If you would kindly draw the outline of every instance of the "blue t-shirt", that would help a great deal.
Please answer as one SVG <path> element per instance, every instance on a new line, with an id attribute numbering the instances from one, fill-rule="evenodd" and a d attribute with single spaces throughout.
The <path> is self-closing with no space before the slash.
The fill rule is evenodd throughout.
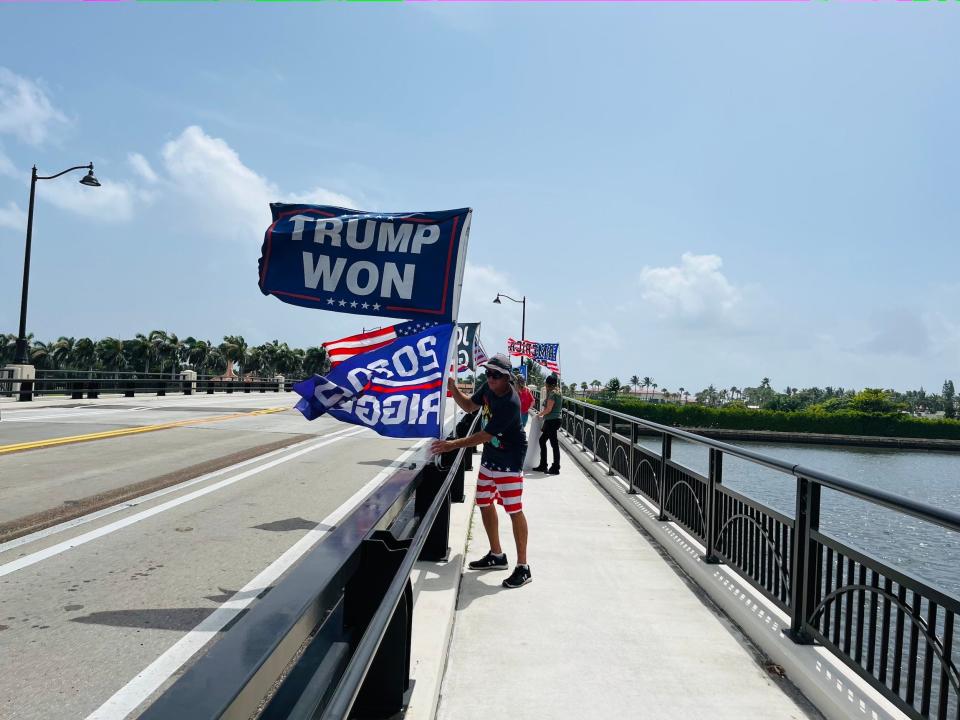
<path id="1" fill-rule="evenodd" d="M 481 408 L 480 429 L 494 436 L 489 442 L 485 443 L 480 463 L 492 471 L 521 471 L 527 447 L 527 440 L 520 419 L 520 405 L 519 398 L 514 388 L 502 396 L 497 395 L 484 383 L 470 399 Z"/>

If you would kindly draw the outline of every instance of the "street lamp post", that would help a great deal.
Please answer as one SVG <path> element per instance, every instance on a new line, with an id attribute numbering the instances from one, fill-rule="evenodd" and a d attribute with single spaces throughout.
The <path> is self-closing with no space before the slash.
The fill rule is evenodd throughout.
<path id="1" fill-rule="evenodd" d="M 94 166 L 92 162 L 87 165 L 74 166 L 51 176 L 39 176 L 35 165 L 32 169 L 26 236 L 18 338 L 16 344 L 14 364 L 22 366 L 30 366 L 29 360 L 26 333 L 26 319 L 28 295 L 34 209 L 36 182 L 40 180 L 50 180 L 75 170 L 88 169 L 87 173 L 79 182 L 85 186 L 99 187 L 100 183 L 94 175 Z M 31 391 L 30 382 L 21 383 L 20 400 L 30 399 Z M 32 369 L 29 377 L 32 381 Z"/>
<path id="2" fill-rule="evenodd" d="M 525 341 L 525 321 L 526 299 L 525 295 L 521 300 L 518 300 L 502 293 L 498 293 L 493 302 L 496 304 L 502 304 L 500 298 L 502 297 L 522 305 L 522 316 L 521 341 Z M 526 367 L 529 375 L 529 360 L 525 357 L 522 362 Z"/>

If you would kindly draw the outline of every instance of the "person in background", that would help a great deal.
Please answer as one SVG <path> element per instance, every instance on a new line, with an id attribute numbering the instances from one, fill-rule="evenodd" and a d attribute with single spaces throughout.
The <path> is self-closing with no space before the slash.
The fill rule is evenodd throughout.
<path id="1" fill-rule="evenodd" d="M 544 420 L 543 426 L 539 441 L 540 451 L 540 464 L 532 470 L 552 474 L 559 474 L 560 468 L 560 456 L 559 443 L 557 435 L 561 422 L 562 397 L 557 388 L 558 380 L 557 375 L 550 375 L 546 379 L 543 407 L 538 416 Z M 553 455 L 553 464 L 547 469 L 547 443 L 549 439 Z"/>
<path id="2" fill-rule="evenodd" d="M 529 408 L 533 405 L 534 399 L 532 392 L 527 388 L 525 379 L 520 375 L 516 373 L 516 383 L 518 396 L 520 401 L 521 424 L 525 429 L 528 420 Z"/>

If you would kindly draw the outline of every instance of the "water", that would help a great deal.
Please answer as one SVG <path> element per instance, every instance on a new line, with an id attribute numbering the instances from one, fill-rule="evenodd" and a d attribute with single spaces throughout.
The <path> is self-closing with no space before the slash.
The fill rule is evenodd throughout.
<path id="1" fill-rule="evenodd" d="M 960 534 L 828 489 L 823 489 L 821 499 L 821 530 L 846 544 L 861 550 L 960 599 Z M 947 509 L 960 510 L 960 453 L 739 442 L 735 444 L 754 451 Z M 723 469 L 723 484 L 791 517 L 795 514 L 796 483 L 794 477 L 725 455 Z M 708 455 L 706 447 L 674 440 L 672 455 L 674 460 L 702 474 L 707 474 Z M 659 453 L 659 440 L 644 438 L 640 443 Z"/>

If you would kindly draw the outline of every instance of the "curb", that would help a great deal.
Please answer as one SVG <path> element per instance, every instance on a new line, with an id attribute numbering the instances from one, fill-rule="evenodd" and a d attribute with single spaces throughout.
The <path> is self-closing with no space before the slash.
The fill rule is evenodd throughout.
<path id="1" fill-rule="evenodd" d="M 564 431 L 558 437 L 570 457 L 658 543 L 680 567 L 768 658 L 783 668 L 789 681 L 829 720 L 846 720 L 859 717 L 875 720 L 904 720 L 909 717 L 853 672 L 838 658 L 823 647 L 795 644 L 782 633 L 783 627 L 789 627 L 790 619 L 782 610 L 771 603 L 727 565 L 708 565 L 702 562 L 704 547 L 674 523 L 658 521 L 656 507 L 639 494 L 627 495 L 625 482 L 616 476 L 606 474 L 606 465 L 589 460 Z"/>

